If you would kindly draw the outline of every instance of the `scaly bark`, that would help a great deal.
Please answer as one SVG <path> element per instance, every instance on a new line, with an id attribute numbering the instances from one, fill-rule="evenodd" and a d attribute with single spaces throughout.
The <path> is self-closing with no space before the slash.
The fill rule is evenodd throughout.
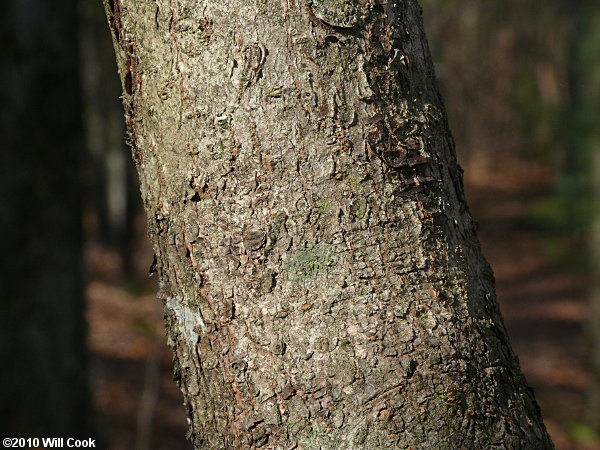
<path id="1" fill-rule="evenodd" d="M 492 272 L 482 256 L 464 200 L 462 182 L 423 31 L 418 4 L 413 0 L 394 2 L 339 0 L 228 1 L 105 1 L 114 34 L 130 139 L 138 169 L 161 281 L 169 341 L 175 353 L 175 374 L 183 392 L 191 423 L 190 434 L 196 448 L 494 448 L 552 448 L 538 409 L 508 342 L 495 298 Z"/>

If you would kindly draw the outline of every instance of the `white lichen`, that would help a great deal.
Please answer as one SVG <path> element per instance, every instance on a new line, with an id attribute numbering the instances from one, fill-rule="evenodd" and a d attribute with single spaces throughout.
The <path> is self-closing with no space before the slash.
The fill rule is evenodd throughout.
<path id="1" fill-rule="evenodd" d="M 197 330 L 205 331 L 206 327 L 205 323 L 199 310 L 190 308 L 182 296 L 178 295 L 174 295 L 167 298 L 166 303 L 166 307 L 173 312 L 174 315 L 177 320 L 179 331 L 183 336 L 185 340 L 190 346 L 194 346 L 197 344 L 199 336 Z"/>

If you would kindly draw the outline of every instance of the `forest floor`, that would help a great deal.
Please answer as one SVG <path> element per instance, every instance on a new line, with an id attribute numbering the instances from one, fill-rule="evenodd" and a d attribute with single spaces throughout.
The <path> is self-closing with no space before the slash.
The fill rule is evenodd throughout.
<path id="1" fill-rule="evenodd" d="M 568 245 L 569 240 L 549 236 L 527 219 L 532 205 L 549 194 L 553 184 L 552 173 L 547 167 L 531 162 L 517 161 L 503 162 L 503 169 L 487 172 L 471 171 L 474 175 L 465 180 L 465 187 L 472 214 L 479 223 L 479 237 L 484 254 L 494 270 L 498 299 L 513 347 L 519 357 L 522 369 L 529 383 L 533 388 L 547 427 L 558 450 L 583 450 L 600 449 L 600 441 L 584 424 L 587 393 L 594 380 L 588 366 L 589 342 L 586 337 L 587 319 L 590 315 L 586 278 L 580 261 L 574 261 L 572 252 L 566 250 L 562 258 L 556 258 L 557 247 Z"/>
<path id="2" fill-rule="evenodd" d="M 532 202 L 548 194 L 552 184 L 551 172 L 539 164 L 516 161 L 493 171 L 472 171 L 465 184 L 472 214 L 479 223 L 479 235 L 484 253 L 492 265 L 496 277 L 498 296 L 511 339 L 529 383 L 533 387 L 547 426 L 558 450 L 583 450 L 600 449 L 600 443 L 582 426 L 587 392 L 593 378 L 586 365 L 588 346 L 585 336 L 586 320 L 589 315 L 585 276 L 571 265 L 553 258 L 548 250 L 548 238 L 525 222 L 525 217 Z M 184 437 L 187 425 L 180 392 L 172 380 L 171 356 L 163 333 L 161 305 L 153 296 L 153 286 L 145 287 L 146 294 L 129 291 L 110 282 L 119 265 L 117 256 L 90 243 L 87 254 L 93 280 L 87 285 L 89 334 L 89 344 L 93 354 L 93 380 L 99 427 L 110 450 L 157 450 L 192 449 Z M 147 245 L 142 245 L 137 259 L 140 267 L 149 267 L 152 257 Z"/>

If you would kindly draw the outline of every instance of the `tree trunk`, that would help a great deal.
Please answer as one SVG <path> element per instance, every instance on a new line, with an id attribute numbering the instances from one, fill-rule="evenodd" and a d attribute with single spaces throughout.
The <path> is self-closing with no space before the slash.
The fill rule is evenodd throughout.
<path id="1" fill-rule="evenodd" d="M 76 21 L 76 1 L 65 1 L 58 7 L 49 1 L 1 2 L 0 29 L 3 54 L 0 82 L 2 148 L 0 152 L 0 226 L 1 232 L 0 283 L 0 352 L 3 362 L 0 378 L 0 436 L 5 437 L 90 437 L 91 427 L 90 400 L 85 342 L 84 299 L 83 290 L 80 162 L 83 151 L 82 127 L 80 119 Z"/>
<path id="2" fill-rule="evenodd" d="M 130 139 L 141 182 L 161 282 L 169 340 L 175 354 L 175 375 L 183 392 L 191 423 L 190 435 L 196 448 L 474 448 L 552 448 L 536 403 L 510 347 L 495 298 L 492 272 L 483 258 L 464 199 L 462 182 L 423 31 L 419 5 L 413 0 L 393 2 L 313 0 L 311 4 L 300 1 L 155 1 L 105 0 L 116 44 Z"/>

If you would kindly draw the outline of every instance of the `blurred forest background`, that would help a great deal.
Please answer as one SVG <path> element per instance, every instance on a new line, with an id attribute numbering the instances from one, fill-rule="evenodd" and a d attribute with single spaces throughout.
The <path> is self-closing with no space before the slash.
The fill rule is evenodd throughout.
<path id="1" fill-rule="evenodd" d="M 99 437 L 107 449 L 158 449 L 191 448 L 185 440 L 186 420 L 180 393 L 172 381 L 171 356 L 164 339 L 161 305 L 155 298 L 156 282 L 147 275 L 152 259 L 134 168 L 125 141 L 125 129 L 111 38 L 100 0 L 66 0 L 58 10 L 40 0 L 21 0 L 0 5 L 0 41 L 6 54 L 0 74 L 2 149 L 0 153 L 0 225 L 3 229 L 0 268 L 0 350 L 7 363 L 0 378 L 0 434 L 23 438 L 53 430 Z M 544 2 L 508 0 L 421 0 L 429 41 L 462 166 L 471 211 L 478 222 L 484 253 L 494 268 L 501 309 L 527 379 L 535 391 L 547 425 L 558 449 L 600 449 L 600 3 L 593 0 L 548 0 Z M 84 309 L 88 327 L 70 326 Z M 86 384 L 89 379 L 95 414 L 90 415 Z M 66 418 L 76 411 L 77 424 L 61 416 L 61 407 Z"/>

